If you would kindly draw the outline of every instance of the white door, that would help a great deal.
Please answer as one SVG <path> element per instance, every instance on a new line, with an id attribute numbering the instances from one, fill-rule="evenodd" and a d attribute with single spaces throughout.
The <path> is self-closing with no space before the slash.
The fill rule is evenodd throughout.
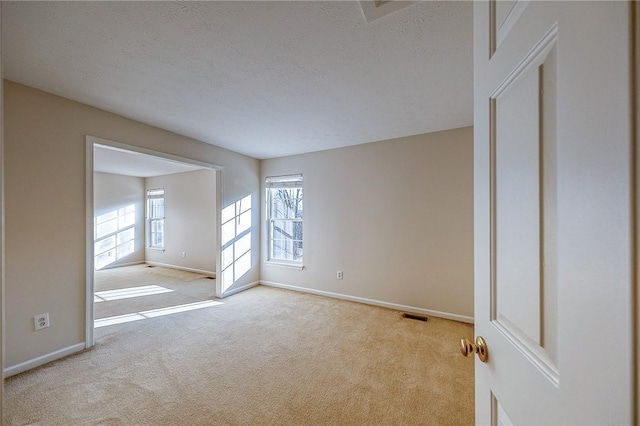
<path id="1" fill-rule="evenodd" d="M 476 419 L 478 424 L 631 424 L 633 404 L 632 357 L 632 223 L 630 9 L 629 2 L 586 2 L 488 1 L 474 4 L 475 182 L 475 333 L 485 339 L 489 351 L 486 364 L 476 358 Z"/>

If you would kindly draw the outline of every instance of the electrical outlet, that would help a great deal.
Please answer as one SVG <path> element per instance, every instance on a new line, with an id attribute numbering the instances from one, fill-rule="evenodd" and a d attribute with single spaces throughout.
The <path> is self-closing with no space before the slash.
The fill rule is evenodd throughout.
<path id="1" fill-rule="evenodd" d="M 185 251 L 183 251 L 182 254 L 182 258 L 186 258 L 187 256 Z"/>
<path id="2" fill-rule="evenodd" d="M 342 280 L 343 278 L 343 271 L 337 271 L 337 279 Z"/>
<path id="3" fill-rule="evenodd" d="M 36 331 L 50 326 L 49 316 L 48 312 L 44 314 L 37 315 L 34 317 L 34 321 L 35 329 Z"/>

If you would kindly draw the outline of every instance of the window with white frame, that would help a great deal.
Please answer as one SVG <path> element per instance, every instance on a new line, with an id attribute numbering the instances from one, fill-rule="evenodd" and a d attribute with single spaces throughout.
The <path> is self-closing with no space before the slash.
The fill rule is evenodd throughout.
<path id="1" fill-rule="evenodd" d="M 266 177 L 268 234 L 268 257 L 270 261 L 301 265 L 303 258 L 303 178 L 301 174 L 284 176 Z"/>
<path id="2" fill-rule="evenodd" d="M 147 209 L 148 231 L 148 247 L 156 249 L 164 249 L 164 232 L 165 206 L 164 189 L 153 189 L 147 191 Z"/>

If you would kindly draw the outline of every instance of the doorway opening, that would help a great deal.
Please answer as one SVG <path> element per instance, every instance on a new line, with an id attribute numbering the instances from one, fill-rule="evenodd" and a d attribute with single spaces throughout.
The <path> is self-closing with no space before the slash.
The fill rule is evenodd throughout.
<path id="1" fill-rule="evenodd" d="M 158 285 L 159 281 L 177 284 L 201 280 L 201 294 L 220 297 L 222 292 L 219 279 L 211 281 L 204 279 L 220 277 L 221 233 L 222 167 L 214 164 L 137 147 L 94 137 L 87 135 L 86 146 L 86 348 L 94 345 L 96 327 L 154 317 L 214 305 L 185 299 L 181 305 L 144 308 L 144 303 L 138 305 L 140 312 L 117 312 L 122 306 L 113 310 L 114 304 L 163 298 L 175 294 L 180 301 L 180 286 Z M 130 286 L 127 282 L 113 283 L 114 276 L 124 276 L 128 271 L 139 278 Z M 140 272 L 146 272 L 151 284 L 141 285 Z M 108 312 L 118 314 L 105 317 L 106 305 L 111 305 Z"/>

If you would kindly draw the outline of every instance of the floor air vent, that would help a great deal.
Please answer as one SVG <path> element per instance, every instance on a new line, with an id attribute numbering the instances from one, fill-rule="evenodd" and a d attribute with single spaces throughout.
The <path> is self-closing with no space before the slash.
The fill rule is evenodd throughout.
<path id="1" fill-rule="evenodd" d="M 402 316 L 404 318 L 421 321 L 426 322 L 427 322 L 428 318 L 425 316 L 415 314 L 407 313 L 403 313 Z"/>

